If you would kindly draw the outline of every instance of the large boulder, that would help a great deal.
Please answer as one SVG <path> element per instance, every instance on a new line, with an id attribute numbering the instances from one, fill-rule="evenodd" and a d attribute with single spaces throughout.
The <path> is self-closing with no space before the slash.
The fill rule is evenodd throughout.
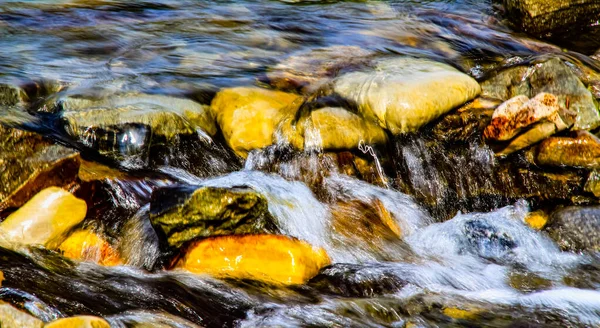
<path id="1" fill-rule="evenodd" d="M 222 235 L 269 232 L 275 232 L 274 220 L 268 211 L 268 204 L 264 197 L 252 189 L 243 187 L 231 188 L 180 186 L 160 188 L 153 192 L 150 207 L 150 219 L 158 234 L 165 240 L 169 247 L 179 248 L 188 242 L 199 238 Z"/>
<path id="2" fill-rule="evenodd" d="M 344 74 L 334 81 L 333 89 L 339 95 L 356 104 L 362 116 L 379 124 L 394 134 L 400 134 L 413 132 L 442 115 L 476 97 L 481 91 L 479 84 L 472 78 L 445 64 L 428 60 L 406 57 L 384 60 L 377 63 L 374 71 L 363 71 Z"/>
<path id="3" fill-rule="evenodd" d="M 317 274 L 321 268 L 329 264 L 330 260 L 324 249 L 314 247 L 305 242 L 280 235 L 247 235 L 243 236 L 223 236 L 206 239 L 192 245 L 178 266 L 195 273 L 208 274 L 219 278 L 250 279 L 277 285 L 283 285 L 302 284 Z"/>
<path id="4" fill-rule="evenodd" d="M 552 214 L 547 227 L 550 235 L 563 249 L 575 251 L 582 251 L 582 250 L 595 252 L 600 251 L 600 206 L 595 206 L 581 207 L 573 206 L 558 210 Z"/>
<path id="5" fill-rule="evenodd" d="M 598 15 L 600 15 L 600 3 L 594 0 L 504 0 L 505 7 L 508 14 L 516 24 L 526 32 L 538 35 L 543 35 L 550 32 L 563 31 L 567 29 L 578 30 L 589 26 L 598 19 Z"/>
<path id="6" fill-rule="evenodd" d="M 221 129 L 227 143 L 239 156 L 246 157 L 251 150 L 264 148 L 275 143 L 278 129 L 284 120 L 292 120 L 303 100 L 300 96 L 288 93 L 263 89 L 255 87 L 239 87 L 221 90 L 212 101 L 211 110 Z"/>
<path id="7" fill-rule="evenodd" d="M 50 248 L 56 247 L 73 227 L 82 222 L 86 215 L 87 207 L 85 201 L 77 198 L 70 193 L 58 187 L 51 187 L 41 191 L 19 209 L 7 217 L 4 221 L 0 223 L 0 235 L 4 247 L 10 247 L 14 245 L 44 245 Z"/>
<path id="8" fill-rule="evenodd" d="M 591 93 L 568 66 L 560 58 L 554 58 L 530 67 L 524 66 L 512 67 L 501 71 L 496 75 L 481 84 L 483 96 L 505 100 L 521 95 L 531 98 L 541 93 L 549 93 L 558 97 L 558 106 L 578 113 L 572 130 L 581 130 L 592 129 L 600 126 L 600 116 Z"/>

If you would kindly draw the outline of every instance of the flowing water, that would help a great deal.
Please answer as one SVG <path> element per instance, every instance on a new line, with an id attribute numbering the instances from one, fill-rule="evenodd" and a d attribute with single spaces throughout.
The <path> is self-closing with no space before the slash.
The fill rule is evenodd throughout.
<path id="1" fill-rule="evenodd" d="M 10 301 L 45 321 L 71 315 L 90 314 L 104 317 L 115 327 L 218 327 L 222 326 L 403 327 L 487 326 L 491 327 L 600 326 L 600 259 L 593 254 L 563 252 L 545 232 L 533 230 L 524 223 L 530 203 L 509 197 L 470 199 L 477 188 L 496 189 L 493 171 L 497 164 L 491 149 L 472 142 L 460 157 L 445 157 L 443 147 L 427 147 L 427 137 L 415 136 L 398 142 L 389 150 L 360 149 L 377 162 L 378 184 L 371 184 L 346 175 L 314 148 L 290 160 L 274 150 L 252 153 L 243 164 L 205 136 L 205 144 L 189 149 L 187 153 L 201 153 L 203 167 L 192 157 L 176 158 L 169 154 L 151 171 L 130 171 L 138 180 L 107 180 L 101 204 L 92 212 L 107 234 L 116 241 L 127 265 L 111 267 L 71 262 L 48 250 L 33 248 L 17 252 L 0 248 L 0 268 L 6 280 L 0 289 L 0 299 Z M 377 55 L 403 54 L 446 62 L 480 79 L 499 67 L 550 53 L 587 63 L 590 57 L 520 35 L 503 19 L 498 4 L 492 0 L 428 1 L 231 1 L 9 0 L 0 2 L 0 82 L 29 86 L 43 100 L 55 93 L 41 81 L 67 86 L 70 94 L 93 91 L 99 98 L 121 90 L 179 96 L 207 103 L 221 87 L 264 84 L 269 68 L 291 56 L 303 56 L 311 49 L 336 45 L 358 46 Z M 326 249 L 333 263 L 306 285 L 282 289 L 252 282 L 224 281 L 180 271 L 155 270 L 162 259 L 157 237 L 148 219 L 151 190 L 174 183 L 224 187 L 249 186 L 264 196 L 281 232 Z M 387 211 L 401 232 L 402 239 L 375 236 L 365 241 L 342 230 L 354 228 L 338 221 L 336 204 L 342 202 L 377 203 Z M 404 194 L 394 181 L 400 177 L 411 184 L 412 195 Z M 379 157 L 395 157 L 390 169 Z M 430 206 L 424 199 L 438 199 L 437 209 Z M 44 130 L 51 139 L 61 141 L 52 130 Z"/>

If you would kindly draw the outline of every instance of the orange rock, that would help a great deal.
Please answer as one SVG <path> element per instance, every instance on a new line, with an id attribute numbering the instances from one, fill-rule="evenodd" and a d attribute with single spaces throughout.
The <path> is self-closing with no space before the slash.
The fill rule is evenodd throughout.
<path id="1" fill-rule="evenodd" d="M 72 233 L 58 248 L 58 249 L 64 256 L 75 260 L 96 262 L 96 263 L 107 266 L 112 266 L 122 264 L 121 260 L 116 250 L 105 240 L 92 231 L 86 230 L 79 230 Z"/>
<path id="2" fill-rule="evenodd" d="M 218 278 L 251 279 L 273 284 L 291 285 L 304 283 L 317 274 L 322 267 L 329 264 L 330 260 L 324 249 L 313 247 L 307 243 L 293 238 L 277 235 L 239 235 L 235 236 L 223 236 L 210 238 L 194 243 L 178 265 L 178 267 L 197 273 L 209 274 Z"/>
<path id="3" fill-rule="evenodd" d="M 76 317 L 63 318 L 56 320 L 45 325 L 44 328 L 110 328 L 110 324 L 105 320 L 99 317 L 91 316 L 74 316 Z"/>

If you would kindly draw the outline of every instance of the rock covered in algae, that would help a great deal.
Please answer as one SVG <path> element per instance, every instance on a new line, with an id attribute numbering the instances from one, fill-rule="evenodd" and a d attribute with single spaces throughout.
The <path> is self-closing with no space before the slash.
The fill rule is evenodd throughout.
<path id="1" fill-rule="evenodd" d="M 10 244 L 40 244 L 52 248 L 58 244 L 69 230 L 81 222 L 86 217 L 87 206 L 85 201 L 77 198 L 70 193 L 58 187 L 50 187 L 41 191 L 24 205 L 5 219 L 0 225 L 0 236 L 4 237 Z"/>
<path id="2" fill-rule="evenodd" d="M 578 131 L 570 136 L 552 137 L 548 138 L 539 144 L 537 151 L 536 162 L 541 165 L 550 166 L 559 166 L 576 167 L 596 169 L 600 168 L 600 139 L 594 135 L 586 131 Z"/>
<path id="3" fill-rule="evenodd" d="M 105 320 L 99 317 L 91 316 L 73 316 L 75 317 L 62 318 L 51 322 L 45 325 L 44 328 L 110 328 L 110 324 Z"/>
<path id="4" fill-rule="evenodd" d="M 79 163 L 78 155 L 75 151 L 59 145 L 54 145 L 47 141 L 37 134 L 0 125 L 0 182 L 0 210 L 12 207 L 19 207 L 38 192 L 47 187 L 54 186 L 67 186 L 76 180 Z"/>
<path id="5" fill-rule="evenodd" d="M 361 142 L 367 144 L 385 144 L 387 141 L 387 136 L 384 130 L 376 124 L 370 121 L 365 120 L 359 116 L 344 109 L 339 107 L 326 107 L 311 112 L 309 117 L 301 123 L 303 124 L 304 148 L 307 149 L 316 148 L 326 150 L 351 150 L 356 149 Z"/>
<path id="6" fill-rule="evenodd" d="M 472 78 L 445 64 L 428 60 L 405 57 L 380 61 L 374 71 L 353 72 L 340 76 L 334 83 L 334 91 L 338 94 L 357 105 L 362 116 L 379 123 L 382 127 L 390 131 L 394 134 L 401 134 L 416 131 L 423 126 L 455 108 L 476 97 L 481 91 L 479 84 Z"/>
<path id="7" fill-rule="evenodd" d="M 578 130 L 592 129 L 600 125 L 600 116 L 591 93 L 568 66 L 559 58 L 552 59 L 530 66 L 518 66 L 505 69 L 481 84 L 483 96 L 499 99 L 508 100 L 520 94 L 531 98 L 540 93 L 549 93 L 555 95 L 558 99 L 559 106 L 577 113 L 573 129 Z"/>
<path id="8" fill-rule="evenodd" d="M 245 235 L 241 236 L 225 236 L 210 238 L 194 243 L 180 262 L 179 267 L 195 273 L 204 273 L 220 278 L 247 279 L 282 285 L 302 284 L 317 274 L 321 268 L 329 264 L 330 260 L 324 249 L 314 247 L 305 242 L 281 235 Z"/>
<path id="9" fill-rule="evenodd" d="M 60 252 L 66 257 L 76 260 L 94 262 L 102 265 L 110 266 L 122 264 L 118 253 L 103 237 L 92 231 L 88 230 L 77 230 L 70 234 L 58 247 L 58 251 Z"/>
<path id="10" fill-rule="evenodd" d="M 182 186 L 160 188 L 153 192 L 150 208 L 150 220 L 160 236 L 164 237 L 170 247 L 178 248 L 188 242 L 198 238 L 221 235 L 268 232 L 275 232 L 274 220 L 268 211 L 268 204 L 264 197 L 252 189 L 243 187 L 232 188 Z"/>
<path id="11" fill-rule="evenodd" d="M 27 313 L 16 308 L 8 303 L 0 301 L 0 327 L 15 328 L 42 328 L 43 322 Z"/>
<path id="12" fill-rule="evenodd" d="M 301 97 L 290 93 L 268 90 L 255 87 L 239 87 L 220 90 L 211 103 L 211 110 L 221 129 L 227 143 L 239 156 L 246 157 L 249 151 L 266 147 L 273 144 L 276 140 L 275 134 L 282 121 L 293 119 L 301 103 Z"/>

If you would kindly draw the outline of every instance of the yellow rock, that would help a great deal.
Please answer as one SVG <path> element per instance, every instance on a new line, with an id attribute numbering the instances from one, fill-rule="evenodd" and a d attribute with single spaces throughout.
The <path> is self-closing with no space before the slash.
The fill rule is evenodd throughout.
<path id="1" fill-rule="evenodd" d="M 237 236 L 225 236 L 206 239 L 193 244 L 189 251 L 179 264 L 180 267 L 195 273 L 206 273 L 219 278 L 252 279 L 274 284 L 281 284 L 285 285 L 305 283 L 309 279 L 316 275 L 322 267 L 331 263 L 324 249 L 312 247 L 308 243 L 284 236 L 274 235 L 239 235 Z"/>
<path id="2" fill-rule="evenodd" d="M 329 107 L 313 111 L 305 123 L 304 136 L 305 143 L 304 148 L 313 148 L 317 147 L 326 150 L 351 150 L 357 148 L 361 140 L 366 144 L 383 144 L 387 142 L 387 136 L 384 130 L 376 124 L 366 120 L 357 115 L 342 108 Z"/>
<path id="3" fill-rule="evenodd" d="M 443 312 L 445 315 L 454 319 L 465 320 L 472 320 L 476 319 L 480 311 L 476 310 L 465 310 L 457 308 L 452 307 L 448 307 L 443 309 Z"/>
<path id="4" fill-rule="evenodd" d="M 228 144 L 238 155 L 246 157 L 249 151 L 266 147 L 274 143 L 275 139 L 275 133 L 278 127 L 284 120 L 293 118 L 301 103 L 301 97 L 293 94 L 263 89 L 255 87 L 238 87 L 221 90 L 216 96 L 211 105 L 211 110 L 219 125 Z"/>
<path id="5" fill-rule="evenodd" d="M 109 323 L 105 320 L 101 318 L 93 316 L 76 316 L 74 317 L 64 318 L 56 320 L 45 325 L 44 328 L 110 328 Z"/>
<path id="6" fill-rule="evenodd" d="M 108 266 L 112 266 L 121 264 L 121 261 L 117 252 L 108 242 L 94 232 L 87 230 L 77 230 L 67 237 L 67 239 L 62 242 L 58 249 L 64 256 L 73 259 L 83 261 L 89 261 Z"/>
<path id="7" fill-rule="evenodd" d="M 7 303 L 0 301 L 0 327 L 5 328 L 40 328 L 43 326 L 43 322 L 27 313 L 18 309 Z"/>
<path id="8" fill-rule="evenodd" d="M 41 191 L 19 209 L 13 213 L 4 221 L 0 225 L 0 236 L 4 237 L 9 243 L 24 244 L 39 244 L 44 245 L 49 248 L 53 248 L 61 242 L 67 232 L 76 225 L 80 223 L 86 216 L 87 208 L 85 201 L 77 198 L 70 193 L 58 187 L 50 187 Z"/>
<path id="9" fill-rule="evenodd" d="M 548 220 L 548 216 L 545 212 L 540 210 L 541 211 L 535 211 L 527 214 L 527 215 L 524 220 L 527 225 L 533 229 L 537 230 L 541 230 L 546 224 Z"/>

